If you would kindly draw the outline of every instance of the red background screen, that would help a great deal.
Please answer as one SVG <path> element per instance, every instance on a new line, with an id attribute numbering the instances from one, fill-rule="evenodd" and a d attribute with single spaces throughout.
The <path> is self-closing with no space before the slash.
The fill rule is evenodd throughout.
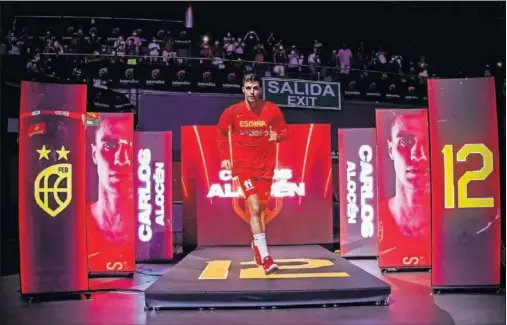
<path id="1" fill-rule="evenodd" d="M 332 191 L 330 125 L 307 124 L 309 125 L 289 125 L 290 135 L 289 139 L 277 145 L 277 163 L 272 190 L 272 197 L 268 205 L 268 213 L 266 231 L 269 244 L 281 245 L 290 244 L 331 243 L 332 239 Z M 187 126 L 182 128 L 182 187 L 184 196 L 195 195 L 195 200 L 183 199 L 184 203 L 194 202 L 197 220 L 197 245 L 248 245 L 253 240 L 243 199 L 234 193 L 236 188 L 229 172 L 220 170 L 220 159 L 217 149 L 216 126 Z M 286 182 L 283 187 L 277 187 L 277 176 Z M 189 183 L 194 190 L 189 191 Z"/>

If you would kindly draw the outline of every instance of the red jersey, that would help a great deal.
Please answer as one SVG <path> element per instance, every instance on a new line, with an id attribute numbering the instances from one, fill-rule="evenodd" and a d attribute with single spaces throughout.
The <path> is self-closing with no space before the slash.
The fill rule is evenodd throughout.
<path id="1" fill-rule="evenodd" d="M 280 109 L 277 105 L 265 100 L 262 106 L 259 110 L 250 110 L 247 106 L 245 100 L 227 108 L 222 114 L 218 123 L 218 147 L 221 159 L 222 160 L 230 159 L 232 163 L 232 170 L 233 176 L 237 176 L 240 171 L 248 170 L 259 177 L 266 178 L 272 178 L 275 166 L 276 142 L 269 140 L 270 129 L 276 132 L 278 137 L 277 142 L 285 140 L 288 136 L 288 128 Z M 229 130 L 231 139 L 232 146 L 229 145 Z"/>

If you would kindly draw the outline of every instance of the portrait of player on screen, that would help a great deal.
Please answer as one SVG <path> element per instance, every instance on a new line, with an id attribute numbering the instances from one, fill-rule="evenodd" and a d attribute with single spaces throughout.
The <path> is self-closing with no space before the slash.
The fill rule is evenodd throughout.
<path id="1" fill-rule="evenodd" d="M 426 115 L 420 114 L 398 114 L 393 117 L 388 144 L 389 156 L 393 163 L 396 178 L 395 187 L 395 196 L 389 200 L 389 209 L 400 231 L 403 235 L 412 237 L 420 235 L 427 231 L 429 198 L 430 182 L 427 128 Z"/>
<path id="2" fill-rule="evenodd" d="M 128 203 L 133 201 L 133 175 L 132 120 L 122 116 L 117 117 L 107 117 L 100 122 L 91 145 L 91 153 L 98 177 L 98 184 L 97 201 L 88 204 L 88 236 L 89 240 L 88 249 L 89 257 L 107 262 L 110 257 L 116 261 L 118 257 L 118 246 L 132 245 L 134 238 L 133 205 Z M 116 249 L 108 249 L 114 245 Z"/>
<path id="3" fill-rule="evenodd" d="M 288 128 L 281 111 L 277 105 L 261 99 L 261 82 L 255 75 L 251 74 L 243 77 L 243 86 L 244 100 L 227 108 L 220 117 L 217 128 L 218 147 L 221 158 L 221 169 L 232 170 L 232 176 L 237 178 L 241 189 L 244 195 L 250 216 L 250 225 L 254 239 L 252 243 L 256 264 L 263 267 L 266 274 L 274 272 L 278 269 L 268 251 L 266 237 L 262 220 L 270 195 L 276 160 L 276 144 L 288 138 Z"/>
<path id="4" fill-rule="evenodd" d="M 380 211 L 382 215 L 381 230 L 381 254 L 391 252 L 392 255 L 424 257 L 429 253 L 430 237 L 430 173 L 428 139 L 427 116 L 425 110 L 411 112 L 397 113 L 390 113 L 389 126 L 386 139 L 378 140 L 387 142 L 388 155 L 394 170 L 394 195 L 380 202 Z"/>

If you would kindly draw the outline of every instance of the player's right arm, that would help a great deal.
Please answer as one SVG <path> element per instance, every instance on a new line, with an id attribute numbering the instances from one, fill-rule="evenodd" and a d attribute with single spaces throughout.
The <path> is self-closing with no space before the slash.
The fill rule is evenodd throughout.
<path id="1" fill-rule="evenodd" d="M 228 107 L 222 114 L 219 119 L 217 126 L 217 141 L 218 149 L 221 161 L 221 168 L 226 169 L 231 169 L 232 165 L 230 156 L 229 131 L 233 129 L 234 116 L 232 107 Z"/>

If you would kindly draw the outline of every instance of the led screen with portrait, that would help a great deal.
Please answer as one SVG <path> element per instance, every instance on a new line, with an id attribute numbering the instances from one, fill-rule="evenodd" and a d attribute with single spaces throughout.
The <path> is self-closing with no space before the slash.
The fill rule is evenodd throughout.
<path id="1" fill-rule="evenodd" d="M 291 244 L 332 243 L 332 200 L 330 130 L 330 125 L 307 124 L 309 125 L 289 125 L 290 138 L 278 144 L 273 144 L 276 148 L 276 161 L 270 200 L 263 218 L 269 245 Z M 217 129 L 213 126 L 182 126 L 182 185 L 185 195 L 195 195 L 195 209 L 197 217 L 197 245 L 248 245 L 253 240 L 249 224 L 249 214 L 236 179 L 229 170 L 221 170 L 219 154 L 217 148 Z M 188 192 L 188 183 L 194 188 L 192 192 Z M 191 201 L 184 198 L 184 202 Z"/>
<path id="2" fill-rule="evenodd" d="M 88 262 L 90 273 L 95 274 L 122 273 L 131 273 L 135 271 L 135 260 L 133 178 L 133 142 L 134 138 L 132 113 L 88 113 L 87 122 L 87 154 L 86 161 L 87 171 L 86 192 L 87 233 Z"/>
<path id="3" fill-rule="evenodd" d="M 21 98 L 19 136 L 19 222 L 21 294 L 61 293 L 88 290 L 88 282 L 86 248 L 85 181 L 85 132 L 84 117 L 86 113 L 86 85 L 50 84 L 23 81 L 21 87 Z"/>
<path id="4" fill-rule="evenodd" d="M 426 268 L 431 266 L 430 256 L 431 252 L 430 172 L 427 109 L 376 109 L 376 115 L 378 171 L 379 229 L 379 265 L 380 269 L 399 268 Z"/>
<path id="5" fill-rule="evenodd" d="M 498 286 L 500 282 L 500 251 L 501 245 L 499 152 L 495 87 L 494 78 L 475 78 L 473 79 L 447 79 L 430 80 L 428 84 L 429 94 L 429 114 L 431 143 L 432 181 L 432 284 L 433 288 Z"/>

